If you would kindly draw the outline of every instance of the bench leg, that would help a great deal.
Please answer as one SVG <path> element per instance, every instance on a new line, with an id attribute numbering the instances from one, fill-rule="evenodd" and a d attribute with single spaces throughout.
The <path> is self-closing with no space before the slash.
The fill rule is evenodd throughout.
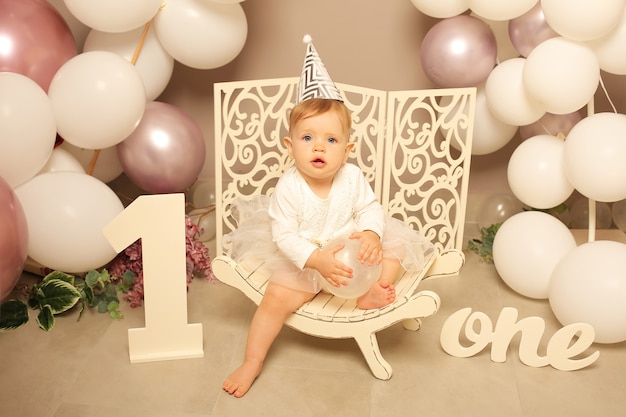
<path id="1" fill-rule="evenodd" d="M 355 336 L 355 339 L 360 349 L 374 376 L 379 379 L 384 380 L 390 379 L 392 375 L 392 369 L 389 363 L 381 355 L 375 332 L 370 334 L 366 335 Z"/>

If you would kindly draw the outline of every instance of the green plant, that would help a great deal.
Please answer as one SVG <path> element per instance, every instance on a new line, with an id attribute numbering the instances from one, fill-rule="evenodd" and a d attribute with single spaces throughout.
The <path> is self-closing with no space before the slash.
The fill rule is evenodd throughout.
<path id="1" fill-rule="evenodd" d="M 493 263 L 493 242 L 496 234 L 502 223 L 500 222 L 487 227 L 482 227 L 480 239 L 473 239 L 468 242 L 468 249 L 474 252 L 480 256 L 481 261 L 489 263 Z"/>
<path id="2" fill-rule="evenodd" d="M 0 303 L 0 331 L 6 331 L 15 329 L 25 324 L 29 321 L 28 307 L 35 310 L 39 310 L 36 320 L 40 328 L 46 331 L 51 330 L 55 324 L 55 316 L 69 310 L 79 303 L 79 321 L 86 307 L 97 308 L 98 313 L 108 313 L 111 318 L 119 319 L 123 317 L 119 307 L 118 291 L 126 291 L 133 281 L 134 277 L 133 272 L 124 273 L 121 279 L 114 279 L 105 268 L 101 272 L 93 270 L 88 272 L 84 276 L 76 276 L 57 271 L 53 271 L 44 277 L 41 282 L 33 285 L 27 293 L 27 302 L 17 298 Z"/>

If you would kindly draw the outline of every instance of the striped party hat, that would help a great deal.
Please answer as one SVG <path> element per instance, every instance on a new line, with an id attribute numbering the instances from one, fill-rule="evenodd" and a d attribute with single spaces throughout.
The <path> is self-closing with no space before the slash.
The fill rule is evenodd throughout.
<path id="1" fill-rule="evenodd" d="M 312 43 L 312 39 L 309 35 L 305 35 L 303 41 L 307 46 L 307 52 L 305 58 L 298 91 L 297 104 L 309 99 L 316 98 L 320 98 L 337 100 L 343 102 L 343 98 L 340 92 L 331 79 L 325 67 Z"/>

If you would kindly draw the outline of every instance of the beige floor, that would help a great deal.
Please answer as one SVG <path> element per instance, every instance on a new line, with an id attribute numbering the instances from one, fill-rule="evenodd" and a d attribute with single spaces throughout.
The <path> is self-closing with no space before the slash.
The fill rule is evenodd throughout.
<path id="1" fill-rule="evenodd" d="M 425 319 L 421 331 L 410 332 L 397 325 L 379 333 L 380 350 L 395 369 L 390 381 L 380 381 L 372 377 L 353 340 L 320 340 L 285 328 L 274 345 L 263 373 L 244 399 L 234 399 L 221 390 L 221 382 L 242 357 L 247 325 L 254 310 L 252 303 L 236 290 L 219 283 L 195 281 L 189 293 L 189 322 L 204 324 L 204 358 L 131 364 L 128 357 L 127 328 L 143 327 L 143 310 L 124 307 L 125 318 L 119 322 L 91 312 L 78 323 L 76 311 L 60 318 L 52 332 L 46 333 L 38 329 L 34 320 L 16 331 L 0 334 L 0 417 L 106 417 L 289 416 L 378 416 L 473 416 L 488 417 L 591 416 L 614 417 L 626 415 L 626 344 L 594 345 L 589 351 L 600 350 L 600 359 L 590 367 L 575 372 L 563 372 L 550 367 L 530 368 L 521 363 L 518 356 L 519 337 L 513 340 L 505 363 L 491 362 L 489 348 L 470 358 L 456 358 L 445 353 L 438 342 L 444 320 L 460 308 L 467 307 L 486 313 L 494 322 L 503 306 L 519 309 L 520 317 L 537 316 L 546 319 L 547 329 L 539 352 L 544 353 L 547 340 L 559 327 L 547 302 L 527 299 L 511 291 L 498 277 L 493 266 L 478 262 L 476 255 L 470 253 L 459 277 L 425 282 L 421 286 L 439 293 L 443 305 L 435 316 Z"/>

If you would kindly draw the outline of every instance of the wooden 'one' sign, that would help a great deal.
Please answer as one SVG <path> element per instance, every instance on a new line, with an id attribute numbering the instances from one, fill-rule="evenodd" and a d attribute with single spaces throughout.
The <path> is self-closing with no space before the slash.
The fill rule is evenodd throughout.
<path id="1" fill-rule="evenodd" d="M 510 306 L 502 309 L 494 328 L 490 319 L 485 313 L 479 312 L 472 313 L 470 308 L 464 308 L 452 314 L 446 321 L 443 326 L 440 337 L 440 342 L 443 349 L 452 356 L 465 358 L 475 355 L 491 344 L 491 360 L 495 362 L 505 362 L 508 348 L 512 339 L 520 332 L 519 355 L 521 361 L 528 366 L 535 367 L 541 367 L 549 365 L 559 370 L 569 371 L 581 369 L 595 362 L 599 356 L 600 352 L 596 351 L 584 357 L 580 357 L 593 343 L 595 336 L 595 330 L 591 325 L 584 323 L 578 323 L 570 324 L 558 330 L 549 341 L 545 356 L 541 356 L 538 352 L 540 342 L 545 330 L 545 321 L 539 317 L 529 317 L 517 321 L 518 311 Z M 463 334 L 472 345 L 466 346 L 461 345 L 460 338 Z"/>

